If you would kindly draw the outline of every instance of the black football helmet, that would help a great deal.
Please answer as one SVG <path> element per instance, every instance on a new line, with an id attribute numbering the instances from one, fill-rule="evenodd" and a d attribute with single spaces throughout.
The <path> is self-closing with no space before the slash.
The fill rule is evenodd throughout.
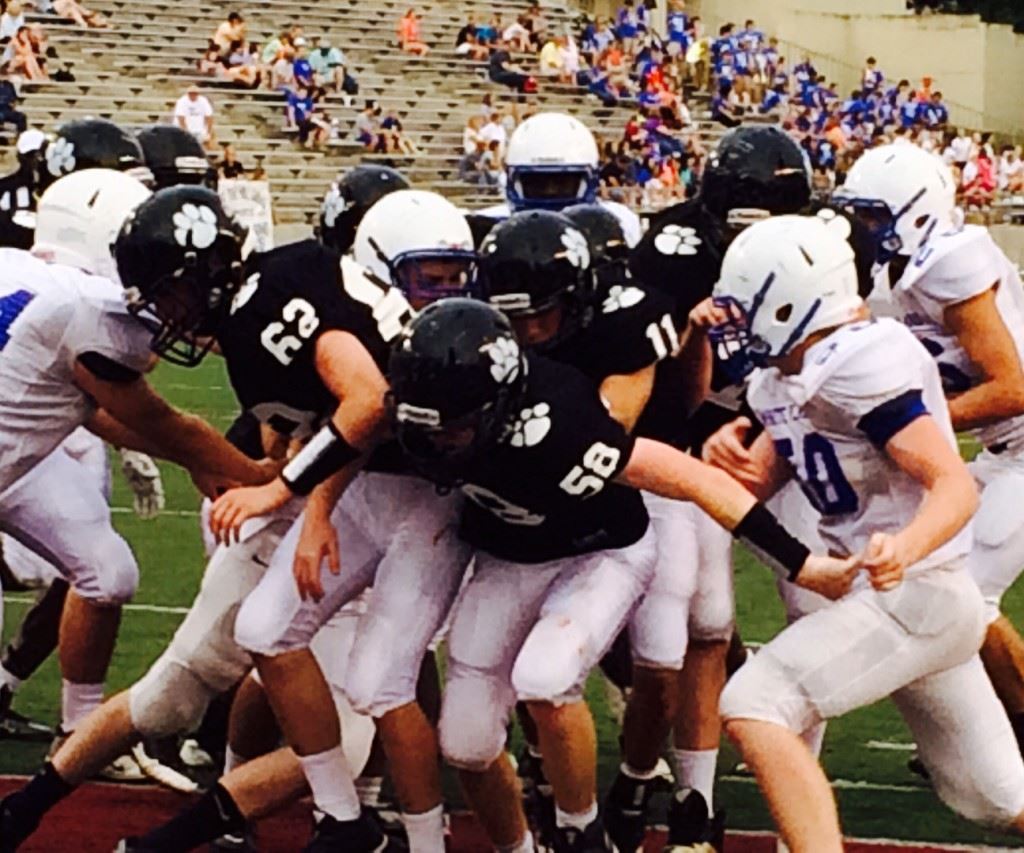
<path id="1" fill-rule="evenodd" d="M 442 485 L 453 486 L 463 481 L 468 467 L 497 444 L 509 431 L 525 390 L 527 363 L 507 318 L 500 311 L 480 301 L 463 298 L 449 298 L 430 304 L 407 326 L 392 348 L 388 371 L 390 386 L 388 405 L 395 436 L 410 459 L 425 476 Z"/>
<path id="2" fill-rule="evenodd" d="M 710 156 L 703 175 L 700 197 L 705 208 L 723 220 L 727 219 L 730 212 L 740 209 L 765 212 L 772 215 L 799 213 L 809 204 L 811 193 L 811 174 L 806 156 L 798 144 L 780 128 L 768 125 L 743 125 L 725 134 Z"/>
<path id="3" fill-rule="evenodd" d="M 550 349 L 589 323 L 596 289 L 590 249 L 587 239 L 571 220 L 561 213 L 540 210 L 518 212 L 495 226 L 484 240 L 479 250 L 478 285 L 481 297 L 513 319 L 553 316 L 556 308 L 562 309 L 557 325 L 546 338 L 528 342 L 533 349 Z"/>
<path id="4" fill-rule="evenodd" d="M 409 182 L 398 170 L 382 165 L 363 164 L 356 166 L 342 174 L 327 192 L 321 206 L 320 221 L 317 236 L 323 244 L 343 254 L 351 250 L 358 226 L 366 212 L 382 197 L 394 191 L 411 188 Z"/>
<path id="5" fill-rule="evenodd" d="M 45 189 L 59 178 L 76 171 L 92 168 L 105 168 L 125 172 L 152 187 L 153 175 L 146 166 L 141 146 L 131 134 L 114 123 L 105 119 L 87 118 L 70 121 L 60 126 L 45 149 L 45 162 L 41 171 L 41 189 Z"/>
<path id="6" fill-rule="evenodd" d="M 177 185 L 201 185 L 217 189 L 217 172 L 208 159 L 202 146 L 192 134 L 180 127 L 168 124 L 155 124 L 138 132 L 137 139 L 144 155 L 145 163 L 153 175 L 155 190 Z"/>
<path id="7" fill-rule="evenodd" d="M 243 250 L 248 232 L 227 215 L 216 193 L 205 187 L 181 186 L 162 189 L 143 202 L 124 224 L 112 248 L 130 311 L 153 328 L 152 350 L 169 362 L 186 366 L 197 366 L 211 346 L 221 321 L 227 315 L 233 295 L 238 291 L 244 277 Z"/>
<path id="8" fill-rule="evenodd" d="M 573 222 L 587 239 L 591 255 L 591 263 L 598 284 L 616 282 L 628 275 L 629 246 L 620 221 L 616 215 L 599 203 L 575 205 L 564 209 L 560 212 Z"/>

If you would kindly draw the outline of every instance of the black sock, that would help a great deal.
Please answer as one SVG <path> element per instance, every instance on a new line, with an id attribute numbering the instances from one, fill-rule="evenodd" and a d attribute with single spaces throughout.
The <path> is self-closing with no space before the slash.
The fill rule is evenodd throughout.
<path id="1" fill-rule="evenodd" d="M 25 786 L 13 796 L 12 809 L 19 811 L 32 820 L 37 822 L 49 810 L 72 792 L 75 787 L 64 780 L 55 769 L 51 762 L 47 761 L 42 769 L 33 776 Z"/>
<path id="2" fill-rule="evenodd" d="M 235 834 L 244 831 L 246 821 L 228 791 L 218 783 L 190 807 L 163 825 L 142 836 L 139 840 L 142 848 L 163 851 L 186 851 L 212 841 L 228 833 Z"/>
<path id="3" fill-rule="evenodd" d="M 651 785 L 651 780 L 637 779 L 627 775 L 620 770 L 612 784 L 609 794 L 609 799 L 614 802 L 636 808 L 644 808 L 650 795 Z"/>

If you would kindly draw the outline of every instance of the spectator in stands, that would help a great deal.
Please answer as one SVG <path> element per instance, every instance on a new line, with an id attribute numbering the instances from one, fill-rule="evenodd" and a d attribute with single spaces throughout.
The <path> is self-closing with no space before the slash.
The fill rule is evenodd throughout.
<path id="1" fill-rule="evenodd" d="M 221 77 L 226 68 L 226 60 L 221 54 L 216 44 L 211 40 L 208 44 L 205 53 L 201 56 L 197 62 L 197 68 L 200 73 L 218 77 Z"/>
<path id="2" fill-rule="evenodd" d="M 563 69 L 562 60 L 559 48 L 559 42 L 557 37 L 551 37 L 545 42 L 540 51 L 538 58 L 538 68 L 540 76 L 545 77 L 557 77 L 561 76 Z"/>
<path id="3" fill-rule="evenodd" d="M 411 157 L 418 156 L 420 152 L 411 138 L 406 135 L 400 119 L 393 111 L 389 111 L 381 121 L 386 153 L 397 153 Z"/>
<path id="4" fill-rule="evenodd" d="M 968 163 L 962 175 L 962 189 L 964 206 L 981 208 L 986 207 L 992 202 L 997 183 L 992 161 L 985 150 L 980 150 Z"/>
<path id="5" fill-rule="evenodd" d="M 37 42 L 33 39 L 30 27 L 22 26 L 17 31 L 8 46 L 5 56 L 9 53 L 10 57 L 6 64 L 7 71 L 12 74 L 17 74 L 31 81 L 48 79 L 48 74 L 45 67 L 45 59 L 40 53 Z"/>
<path id="6" fill-rule="evenodd" d="M 500 42 L 491 47 L 488 63 L 488 76 L 491 81 L 503 85 L 520 92 L 536 90 L 535 82 L 531 87 L 532 78 L 519 67 L 512 62 L 510 53 L 504 43 Z"/>
<path id="7" fill-rule="evenodd" d="M 1021 158 L 1021 150 L 1019 146 L 1004 145 L 1001 150 L 997 169 L 998 189 L 1010 193 L 1020 193 L 1024 188 L 1024 162 Z"/>
<path id="8" fill-rule="evenodd" d="M 499 37 L 513 49 L 522 52 L 528 52 L 531 48 L 530 31 L 526 25 L 526 17 L 520 14 L 512 24 L 510 24 Z"/>
<path id="9" fill-rule="evenodd" d="M 461 27 L 456 36 L 455 43 L 455 47 L 457 54 L 459 48 L 465 43 L 470 35 L 476 36 L 477 32 L 475 17 L 471 12 L 466 19 L 466 23 Z"/>
<path id="10" fill-rule="evenodd" d="M 0 40 L 5 40 L 13 38 L 21 27 L 26 26 L 23 7 L 19 0 L 9 0 L 0 19 Z"/>
<path id="11" fill-rule="evenodd" d="M 300 36 L 294 43 L 295 55 L 293 62 L 293 74 L 296 86 L 301 87 L 312 86 L 314 83 L 313 70 L 308 58 L 308 50 L 306 40 Z"/>
<path id="12" fill-rule="evenodd" d="M 481 62 L 486 60 L 489 55 L 489 48 L 485 45 L 480 43 L 475 32 L 471 32 L 466 36 L 464 40 L 455 50 L 456 55 L 465 56 L 474 61 Z"/>
<path id="13" fill-rule="evenodd" d="M 270 88 L 285 94 L 295 88 L 295 77 L 294 70 L 295 50 L 290 44 L 284 44 L 279 54 L 279 58 L 271 65 L 270 76 Z"/>
<path id="14" fill-rule="evenodd" d="M 86 28 L 107 28 L 111 25 L 100 13 L 90 10 L 76 0 L 54 0 L 53 9 L 56 14 L 62 17 L 73 21 L 81 27 Z"/>
<path id="15" fill-rule="evenodd" d="M 371 150 L 383 150 L 383 140 L 381 134 L 380 122 L 381 108 L 374 100 L 367 100 L 365 106 L 356 116 L 355 123 L 356 141 Z"/>
<path id="16" fill-rule="evenodd" d="M 482 141 L 480 137 L 480 131 L 484 122 L 483 117 L 479 115 L 470 115 L 464 127 L 462 139 L 462 149 L 463 155 L 467 155 L 471 154 L 477 150 L 478 144 Z"/>
<path id="17" fill-rule="evenodd" d="M 486 183 L 486 176 L 482 168 L 482 161 L 486 146 L 481 140 L 473 143 L 472 149 L 464 151 L 458 166 L 458 176 L 460 181 L 470 184 L 477 185 Z"/>
<path id="18" fill-rule="evenodd" d="M 727 81 L 722 81 L 716 94 L 711 100 L 711 110 L 712 118 L 728 128 L 737 127 L 742 121 L 743 109 L 731 83 Z"/>
<path id="19" fill-rule="evenodd" d="M 266 66 L 270 67 L 280 58 L 284 48 L 292 46 L 292 39 L 289 30 L 285 29 L 276 36 L 273 37 L 264 44 L 261 56 L 262 63 Z"/>
<path id="20" fill-rule="evenodd" d="M 221 177 L 227 179 L 235 179 L 245 177 L 247 169 L 238 159 L 234 147 L 231 143 L 225 143 L 221 160 L 217 165 L 218 172 Z"/>
<path id="21" fill-rule="evenodd" d="M 477 23 L 474 29 L 478 42 L 485 45 L 493 43 L 501 34 L 500 30 L 496 27 L 493 21 L 487 22 Z"/>
<path id="22" fill-rule="evenodd" d="M 508 132 L 502 120 L 501 112 L 495 111 L 490 116 L 488 122 L 479 130 L 479 138 L 486 143 L 489 147 L 492 142 L 497 142 L 502 153 L 503 153 L 508 141 Z"/>
<path id="23" fill-rule="evenodd" d="M 288 126 L 297 128 L 299 141 L 307 148 L 321 148 L 330 136 L 330 122 L 318 107 L 323 92 L 309 83 L 298 84 L 294 91 L 289 91 L 286 96 L 286 109 Z"/>
<path id="24" fill-rule="evenodd" d="M 429 47 L 422 40 L 420 26 L 421 17 L 411 6 L 400 19 L 397 28 L 399 44 L 402 50 L 420 56 L 425 56 L 429 51 Z"/>
<path id="25" fill-rule="evenodd" d="M 316 85 L 323 87 L 331 87 L 336 92 L 345 91 L 345 82 L 347 75 L 347 60 L 341 49 L 332 46 L 328 37 L 319 35 L 313 37 L 314 48 L 309 56 L 309 63 L 312 69 Z"/>
<path id="26" fill-rule="evenodd" d="M 496 139 L 488 143 L 481 159 L 480 167 L 486 183 L 492 186 L 497 186 L 504 172 L 504 153 L 503 148 Z"/>
<path id="27" fill-rule="evenodd" d="M 562 82 L 569 84 L 576 84 L 578 74 L 580 70 L 580 53 L 574 38 L 570 33 L 560 37 L 559 46 L 559 53 L 562 65 Z"/>
<path id="28" fill-rule="evenodd" d="M 15 85 L 7 76 L 1 76 L 0 81 L 0 126 L 9 124 L 14 126 L 19 134 L 27 129 L 27 119 L 24 113 L 16 108 L 19 98 Z"/>
<path id="29" fill-rule="evenodd" d="M 626 53 L 632 53 L 634 44 L 638 34 L 638 19 L 634 5 L 633 0 L 623 0 L 623 6 L 619 8 L 616 17 L 615 35 L 621 42 Z"/>
<path id="30" fill-rule="evenodd" d="M 175 104 L 174 114 L 175 122 L 194 136 L 207 148 L 212 148 L 215 144 L 214 119 L 214 111 L 211 103 L 205 96 L 201 94 L 197 86 L 191 85 Z"/>
<path id="31" fill-rule="evenodd" d="M 212 39 L 222 56 L 227 56 L 235 43 L 245 43 L 247 39 L 246 25 L 242 16 L 237 12 L 230 12 L 225 21 L 218 26 Z"/>
<path id="32" fill-rule="evenodd" d="M 867 58 L 865 67 L 862 73 L 861 87 L 865 93 L 881 91 L 884 85 L 885 79 L 884 73 L 877 66 L 877 59 L 872 56 Z"/>

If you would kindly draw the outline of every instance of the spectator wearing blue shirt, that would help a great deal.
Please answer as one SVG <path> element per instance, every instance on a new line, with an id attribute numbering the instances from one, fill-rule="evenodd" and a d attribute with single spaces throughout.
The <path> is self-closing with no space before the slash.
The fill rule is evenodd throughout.
<path id="1" fill-rule="evenodd" d="M 899 117 L 901 127 L 907 129 L 912 128 L 919 119 L 919 110 L 918 112 L 919 103 L 911 98 L 908 98 L 898 105 Z"/>
<path id="2" fill-rule="evenodd" d="M 878 91 L 883 88 L 885 77 L 883 72 L 877 68 L 877 62 L 876 58 L 872 56 L 866 60 L 866 66 L 862 73 L 862 88 L 865 93 Z"/>
<path id="3" fill-rule="evenodd" d="M 300 37 L 296 40 L 295 47 L 296 52 L 293 64 L 293 72 L 296 88 L 308 87 L 314 85 L 314 73 L 308 57 L 308 50 L 306 40 Z"/>
<path id="4" fill-rule="evenodd" d="M 740 40 L 746 39 L 752 43 L 752 49 L 757 50 L 761 47 L 765 39 L 764 33 L 755 27 L 755 20 L 749 19 L 745 22 L 744 29 L 737 35 Z"/>
<path id="5" fill-rule="evenodd" d="M 623 42 L 626 53 L 631 53 L 633 44 L 638 34 L 638 20 L 633 0 L 625 0 L 616 15 L 616 24 L 615 31 L 616 37 Z"/>
<path id="6" fill-rule="evenodd" d="M 779 56 L 775 63 L 770 82 L 771 88 L 777 88 L 781 87 L 785 90 L 787 94 L 791 92 L 790 77 L 786 64 L 786 60 L 784 56 Z"/>
<path id="7" fill-rule="evenodd" d="M 794 76 L 796 80 L 801 87 L 805 87 L 815 84 L 818 78 L 817 72 L 811 61 L 809 56 L 805 56 L 802 62 L 794 68 Z"/>
<path id="8" fill-rule="evenodd" d="M 666 23 L 669 41 L 669 51 L 675 55 L 684 55 L 690 44 L 688 15 L 686 14 L 684 0 L 672 0 L 667 14 Z"/>
<path id="9" fill-rule="evenodd" d="M 788 107 L 789 99 L 784 87 L 777 86 L 768 90 L 765 95 L 759 108 L 759 112 L 763 115 L 773 113 L 781 115 Z"/>
<path id="10" fill-rule="evenodd" d="M 711 101 L 711 110 L 712 118 L 728 128 L 737 127 L 741 122 L 741 109 L 735 101 L 732 84 L 727 81 L 720 81 L 717 91 Z"/>
<path id="11" fill-rule="evenodd" d="M 942 129 L 948 124 L 949 118 L 948 110 L 942 100 L 942 92 L 934 92 L 930 101 L 922 104 L 923 119 L 927 127 L 931 129 Z"/>

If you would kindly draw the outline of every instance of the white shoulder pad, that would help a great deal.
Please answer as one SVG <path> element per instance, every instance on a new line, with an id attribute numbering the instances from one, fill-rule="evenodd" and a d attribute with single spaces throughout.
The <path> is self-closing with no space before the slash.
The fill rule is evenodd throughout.
<path id="1" fill-rule="evenodd" d="M 979 226 L 965 226 L 962 230 L 933 239 L 912 259 L 898 286 L 904 290 L 913 288 L 929 299 L 945 306 L 965 301 L 985 292 L 1001 279 L 1007 263 L 1005 256 L 994 241 L 986 228 Z"/>

